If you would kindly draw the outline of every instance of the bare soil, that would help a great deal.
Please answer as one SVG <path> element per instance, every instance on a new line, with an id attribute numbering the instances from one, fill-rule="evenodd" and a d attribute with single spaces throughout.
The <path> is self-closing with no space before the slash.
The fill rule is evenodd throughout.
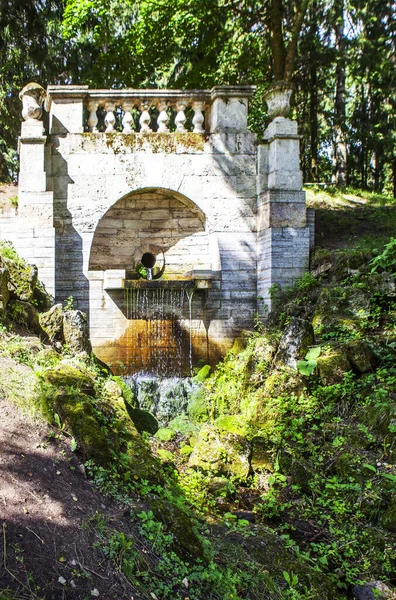
<path id="1" fill-rule="evenodd" d="M 140 600 L 132 588 L 105 558 L 99 548 L 92 548 L 96 538 L 92 517 L 97 513 L 105 513 L 107 522 L 113 521 L 117 529 L 125 530 L 131 527 L 118 507 L 103 499 L 85 477 L 83 468 L 78 456 L 71 452 L 67 438 L 56 434 L 44 423 L 35 422 L 7 400 L 0 398 L 0 597 L 10 598 L 3 592 L 6 588 L 15 591 L 15 598 L 44 599 L 91 599 L 97 596 L 106 599 Z"/>

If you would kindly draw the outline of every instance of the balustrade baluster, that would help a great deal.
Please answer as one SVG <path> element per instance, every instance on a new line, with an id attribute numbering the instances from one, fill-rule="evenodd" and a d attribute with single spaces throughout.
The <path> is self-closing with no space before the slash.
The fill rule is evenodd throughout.
<path id="1" fill-rule="evenodd" d="M 98 122 L 97 111 L 99 104 L 97 101 L 92 100 L 88 102 L 89 117 L 88 118 L 88 127 L 90 132 L 94 133 L 98 133 L 97 124 Z"/>
<path id="2" fill-rule="evenodd" d="M 194 116 L 192 122 L 194 126 L 193 132 L 196 133 L 204 133 L 203 122 L 204 124 L 204 116 L 202 112 L 202 111 L 204 107 L 204 103 L 200 101 L 195 101 L 192 105 L 193 110 L 194 112 Z"/>
<path id="3" fill-rule="evenodd" d="M 114 102 L 106 101 L 105 106 L 106 113 L 105 122 L 106 127 L 105 132 L 108 133 L 114 132 L 114 125 L 116 121 L 116 119 L 113 111 L 115 110 L 116 106 Z"/>
<path id="4" fill-rule="evenodd" d="M 166 111 L 167 107 L 167 102 L 164 100 L 160 100 L 159 104 L 158 105 L 159 115 L 157 120 L 158 126 L 158 133 L 164 133 L 169 132 L 169 128 L 167 127 L 167 123 L 169 119 L 168 115 Z"/>
<path id="5" fill-rule="evenodd" d="M 143 133 L 151 133 L 152 129 L 150 127 L 151 117 L 149 113 L 150 103 L 146 102 L 142 102 L 141 104 L 141 108 L 142 112 L 139 121 L 141 127 L 140 132 Z"/>
<path id="6" fill-rule="evenodd" d="M 132 133 L 133 133 L 134 129 L 134 121 L 131 112 L 133 108 L 133 103 L 129 101 L 124 101 L 122 105 L 122 107 L 124 111 L 124 116 L 122 120 L 123 129 L 123 133 L 127 134 Z"/>
<path id="7" fill-rule="evenodd" d="M 177 103 L 176 108 L 178 112 L 175 118 L 176 131 L 179 132 L 186 132 L 187 130 L 184 126 L 184 125 L 186 121 L 186 116 L 184 111 L 186 107 L 186 101 L 182 101 Z"/>

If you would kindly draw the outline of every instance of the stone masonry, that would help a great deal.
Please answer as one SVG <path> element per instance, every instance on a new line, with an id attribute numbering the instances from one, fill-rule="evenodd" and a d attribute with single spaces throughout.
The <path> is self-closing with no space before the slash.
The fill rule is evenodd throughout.
<path id="1" fill-rule="evenodd" d="M 0 239 L 11 241 L 23 257 L 38 266 L 40 278 L 58 303 L 73 296 L 75 306 L 88 313 L 93 350 L 111 363 L 112 351 L 130 326 L 124 304 L 123 283 L 145 252 L 165 256 L 164 280 L 193 279 L 200 283 L 193 297 L 191 324 L 186 325 L 190 315 L 184 315 L 185 326 L 192 330 L 194 357 L 214 363 L 223 355 L 241 329 L 252 328 L 256 314 L 270 307 L 270 288 L 275 284 L 290 285 L 307 270 L 312 229 L 308 223 L 299 162 L 299 142 L 296 123 L 284 117 L 273 118 L 261 143 L 247 128 L 248 102 L 255 88 L 251 86 L 216 87 L 211 90 L 91 90 L 86 86 L 50 86 L 46 92 L 36 84 L 28 84 L 21 93 L 24 120 L 19 141 L 20 162 L 18 215 L 0 218 Z M 46 113 L 42 122 L 42 105 L 45 100 Z"/>

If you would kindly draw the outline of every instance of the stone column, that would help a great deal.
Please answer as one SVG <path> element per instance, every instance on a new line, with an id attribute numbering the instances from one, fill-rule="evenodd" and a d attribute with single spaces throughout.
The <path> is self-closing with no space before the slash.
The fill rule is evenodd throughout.
<path id="1" fill-rule="evenodd" d="M 54 294 L 55 234 L 53 223 L 53 193 L 47 189 L 47 165 L 50 148 L 46 145 L 47 137 L 44 133 L 42 118 L 42 106 L 46 96 L 45 90 L 39 84 L 31 83 L 24 87 L 19 96 L 23 104 L 22 116 L 26 119 L 22 124 L 19 142 L 20 167 L 18 197 L 18 219 L 19 225 L 12 241 L 18 251 L 28 262 L 37 265 L 39 272 L 39 278 L 45 285 L 49 293 Z"/>
<path id="2" fill-rule="evenodd" d="M 260 308 L 265 311 L 265 305 L 271 309 L 270 288 L 275 285 L 282 287 L 291 286 L 309 267 L 310 230 L 307 225 L 305 195 L 302 189 L 302 174 L 300 168 L 299 137 L 297 133 L 297 123 L 283 116 L 276 116 L 269 125 L 264 134 L 264 144 L 258 147 L 258 193 L 257 197 L 258 223 L 258 295 Z"/>

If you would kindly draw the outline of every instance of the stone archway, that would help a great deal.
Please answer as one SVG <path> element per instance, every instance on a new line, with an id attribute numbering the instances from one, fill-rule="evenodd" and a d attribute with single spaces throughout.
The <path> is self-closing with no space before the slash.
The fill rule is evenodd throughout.
<path id="1" fill-rule="evenodd" d="M 103 216 L 96 227 L 91 247 L 89 266 L 89 271 L 122 269 L 129 270 L 135 268 L 145 251 L 157 254 L 159 248 L 166 255 L 166 278 L 181 278 L 184 273 L 198 268 L 208 270 L 212 269 L 212 260 L 208 234 L 205 230 L 205 215 L 195 204 L 184 196 L 174 191 L 161 188 L 145 188 L 131 193 L 117 201 Z"/>

